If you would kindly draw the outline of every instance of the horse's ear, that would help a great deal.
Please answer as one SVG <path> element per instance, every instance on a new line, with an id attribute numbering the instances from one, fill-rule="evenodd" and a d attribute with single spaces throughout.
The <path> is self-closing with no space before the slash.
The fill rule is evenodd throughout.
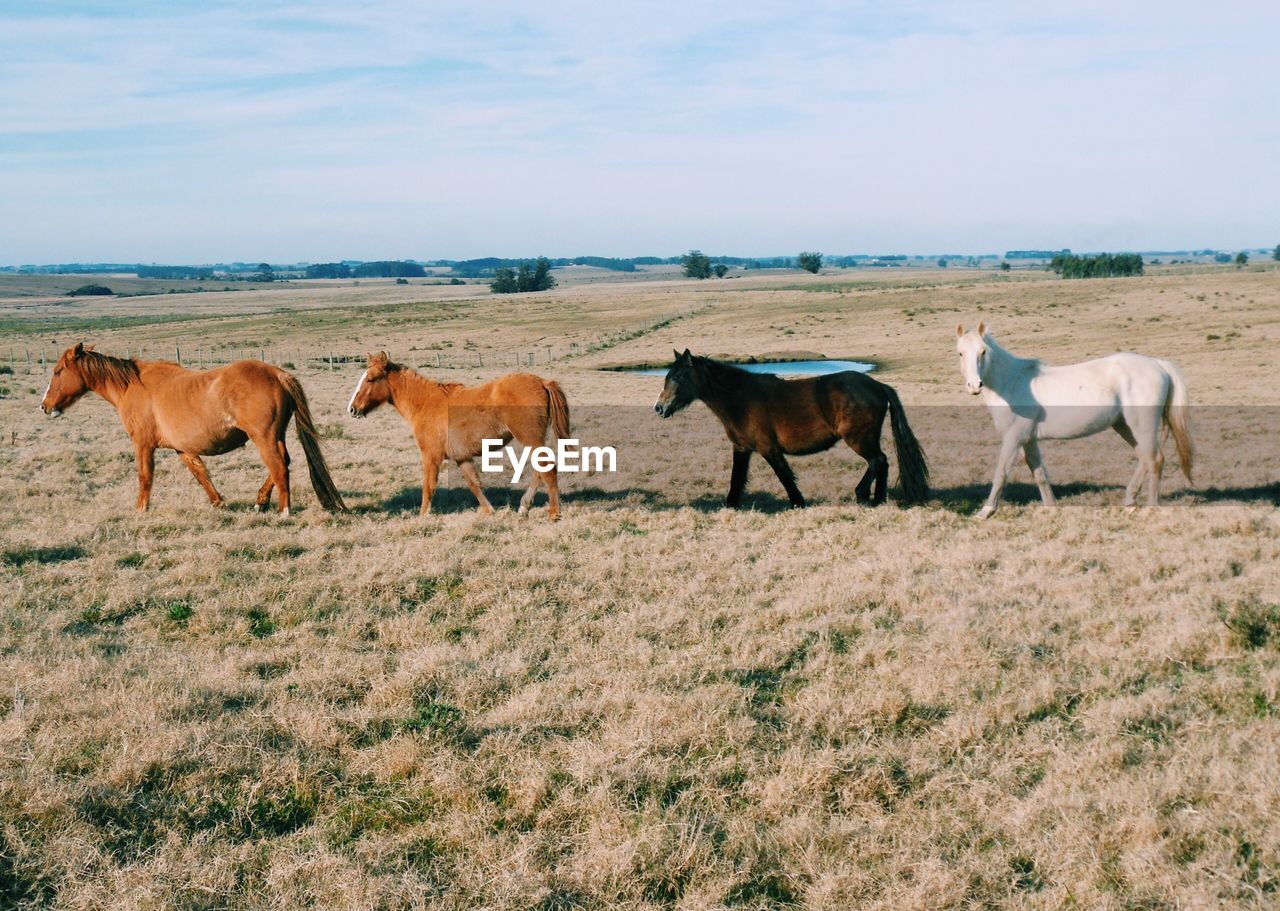
<path id="1" fill-rule="evenodd" d="M 371 355 L 369 359 L 370 366 L 381 366 L 385 367 L 389 361 L 388 354 L 384 351 L 380 351 L 375 355 Z"/>
<path id="2" fill-rule="evenodd" d="M 965 333 L 964 328 L 962 324 L 956 324 L 956 334 L 958 338 L 963 337 Z"/>
<path id="3" fill-rule="evenodd" d="M 82 357 L 85 352 L 85 345 L 81 342 L 77 342 L 72 351 L 72 355 L 73 359 Z"/>
<path id="4" fill-rule="evenodd" d="M 681 356 L 683 360 L 687 363 L 692 362 L 692 356 L 690 351 L 687 347 Z"/>
<path id="5" fill-rule="evenodd" d="M 980 321 L 978 325 L 977 330 L 979 336 L 986 336 L 986 326 L 984 321 Z"/>

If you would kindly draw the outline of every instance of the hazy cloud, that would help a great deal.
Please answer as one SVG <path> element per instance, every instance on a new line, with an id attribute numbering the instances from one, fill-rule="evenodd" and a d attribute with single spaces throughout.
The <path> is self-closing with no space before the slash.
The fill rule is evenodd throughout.
<path id="1" fill-rule="evenodd" d="M 999 251 L 1011 246 L 1144 247 L 1273 243 L 1277 232 L 1280 83 L 1280 14 L 1269 4 L 1074 3 L 1047 11 L 1012 2 L 868 3 L 600 3 L 210 2 L 8 4 L 0 13 L 0 242 L 3 261 L 268 259 L 673 253 L 693 245 L 726 252 Z"/>

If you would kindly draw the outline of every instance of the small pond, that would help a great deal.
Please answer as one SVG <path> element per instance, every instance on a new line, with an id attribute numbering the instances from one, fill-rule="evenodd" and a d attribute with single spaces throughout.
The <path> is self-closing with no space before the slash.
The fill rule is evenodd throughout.
<path id="1" fill-rule="evenodd" d="M 874 369 L 874 364 L 852 360 L 820 359 L 818 360 L 798 360 L 761 363 L 739 363 L 733 365 L 750 373 L 765 374 L 775 374 L 783 376 L 817 376 L 847 371 L 870 372 Z M 634 373 L 641 375 L 666 376 L 668 367 L 624 368 L 622 372 Z"/>

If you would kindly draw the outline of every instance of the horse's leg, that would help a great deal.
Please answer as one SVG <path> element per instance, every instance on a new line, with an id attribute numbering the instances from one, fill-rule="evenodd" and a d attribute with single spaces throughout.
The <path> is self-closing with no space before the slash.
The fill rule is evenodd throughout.
<path id="1" fill-rule="evenodd" d="M 478 502 L 480 511 L 486 515 L 492 515 L 494 511 L 492 506 L 486 497 L 481 486 L 476 468 L 472 460 L 467 459 L 457 463 L 464 480 Z"/>
<path id="2" fill-rule="evenodd" d="M 279 502 L 279 514 L 286 519 L 290 514 L 289 457 L 283 440 L 258 437 L 252 439 L 270 475 L 272 484 L 278 492 Z"/>
<path id="3" fill-rule="evenodd" d="M 1056 501 L 1046 469 L 1036 440 L 1028 440 L 1023 447 L 1025 459 L 1039 488 L 1043 505 L 1049 507 L 1056 506 Z"/>
<path id="4" fill-rule="evenodd" d="M 154 471 L 155 447 L 148 444 L 135 443 L 135 452 L 138 472 L 139 488 L 135 507 L 137 511 L 144 511 L 148 510 Z"/>
<path id="5" fill-rule="evenodd" d="M 422 455 L 423 465 L 423 477 L 422 500 L 419 515 L 426 516 L 430 514 L 431 503 L 438 481 L 440 468 L 443 458 L 440 454 L 423 451 Z"/>
<path id="6" fill-rule="evenodd" d="M 255 509 L 260 512 L 265 512 L 268 507 L 272 491 L 274 487 L 274 482 L 269 472 L 268 477 L 259 490 L 255 502 Z"/>
<path id="7" fill-rule="evenodd" d="M 787 493 L 794 508 L 802 508 L 806 505 L 804 499 L 795 482 L 793 473 L 782 452 L 778 451 L 771 454 L 766 454 L 765 458 L 774 470 Z"/>
<path id="8" fill-rule="evenodd" d="M 986 519 L 996 511 L 1000 503 L 1004 487 L 1018 451 L 1023 447 L 1024 442 L 1017 428 L 1013 427 L 1006 432 L 993 476 L 992 487 L 985 505 L 974 515 L 978 520 Z"/>
<path id="9" fill-rule="evenodd" d="M 1158 506 L 1159 490 L 1164 461 L 1160 438 L 1161 413 L 1159 409 L 1148 407 L 1125 408 L 1124 413 L 1124 421 L 1132 430 L 1132 434 L 1136 442 L 1135 449 L 1139 459 L 1145 470 L 1147 485 L 1147 502 L 1150 507 Z"/>
<path id="10" fill-rule="evenodd" d="M 547 488 L 549 501 L 548 506 L 548 518 L 553 521 L 558 519 L 560 515 L 558 485 L 558 471 L 555 467 L 539 476 Z"/>
<path id="11" fill-rule="evenodd" d="M 749 465 L 752 454 L 751 450 L 739 450 L 735 448 L 733 452 L 733 459 L 730 484 L 729 490 L 725 500 L 725 506 L 729 508 L 738 509 L 748 476 Z"/>
<path id="12" fill-rule="evenodd" d="M 558 470 L 555 466 L 544 472 L 535 472 L 530 465 L 530 470 L 533 474 L 519 503 L 518 514 L 525 515 L 532 507 L 539 484 L 545 485 L 548 493 L 548 519 L 555 521 L 559 516 Z M 532 415 L 525 409 L 508 424 L 512 437 L 530 450 L 545 445 L 549 417 L 545 414 Z"/>
<path id="13" fill-rule="evenodd" d="M 1112 428 L 1134 449 L 1137 460 L 1137 466 L 1129 484 L 1126 489 L 1123 504 L 1124 509 L 1135 509 L 1135 498 L 1147 473 L 1147 466 L 1144 460 L 1137 454 L 1137 440 L 1128 425 L 1121 418 Z"/>
<path id="14" fill-rule="evenodd" d="M 880 446 L 878 438 L 879 426 L 874 437 L 868 430 L 859 437 L 849 433 L 842 438 L 850 448 L 867 462 L 867 468 L 855 489 L 855 495 L 858 503 L 877 506 L 883 503 L 886 499 L 889 462 Z M 875 485 L 874 497 L 872 493 L 873 481 Z"/>
<path id="15" fill-rule="evenodd" d="M 179 457 L 188 468 L 196 480 L 206 493 L 212 505 L 219 508 L 224 506 L 224 501 L 212 483 L 206 468 L 199 456 L 195 454 L 182 452 Z"/>

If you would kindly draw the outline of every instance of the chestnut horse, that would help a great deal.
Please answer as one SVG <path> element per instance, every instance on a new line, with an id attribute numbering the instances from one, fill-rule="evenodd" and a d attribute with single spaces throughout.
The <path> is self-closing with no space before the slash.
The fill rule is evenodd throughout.
<path id="1" fill-rule="evenodd" d="M 664 419 L 699 399 L 721 420 L 733 448 L 732 474 L 725 505 L 736 509 L 742 496 L 752 452 L 760 453 L 774 470 L 795 508 L 806 505 L 785 456 L 811 454 L 827 450 L 840 439 L 868 462 L 866 472 L 855 488 L 857 502 L 878 505 L 885 499 L 889 463 L 880 446 L 884 417 L 890 415 L 904 502 L 918 503 L 928 499 L 928 468 L 925 456 L 911 429 L 895 389 L 861 373 L 850 371 L 786 381 L 772 374 L 755 374 L 709 358 L 693 356 L 687 348 L 682 355 L 677 352 L 654 410 Z"/>
<path id="2" fill-rule="evenodd" d="M 225 503 L 213 485 L 200 456 L 227 453 L 253 440 L 270 474 L 256 496 L 257 509 L 266 510 L 273 488 L 278 492 L 281 516 L 289 516 L 289 461 L 284 437 L 289 422 L 296 414 L 296 431 L 305 452 L 312 484 L 322 506 L 329 511 L 347 510 L 325 463 L 304 392 L 295 377 L 279 368 L 250 359 L 206 371 L 188 370 L 173 362 L 114 358 L 95 352 L 92 346 L 78 344 L 64 352 L 56 364 L 40 408 L 55 418 L 88 392 L 95 392 L 114 406 L 134 443 L 139 479 L 136 507 L 140 512 L 149 506 L 156 448 L 174 449 L 216 508 Z"/>
<path id="3" fill-rule="evenodd" d="M 403 365 L 390 362 L 385 352 L 367 355 L 367 368 L 358 381 L 348 406 L 349 414 L 361 418 L 388 401 L 412 427 L 421 452 L 423 471 L 421 514 L 427 516 L 443 459 L 454 460 L 485 515 L 494 511 L 481 488 L 474 460 L 482 454 L 483 439 L 502 439 L 505 444 L 514 438 L 526 447 L 544 446 L 549 425 L 557 438 L 567 438 L 570 432 L 568 402 L 559 384 L 528 373 L 512 373 L 478 386 L 436 382 Z M 560 513 L 557 475 L 555 467 L 545 472 L 534 472 L 519 505 L 519 514 L 528 513 L 540 482 L 546 485 L 549 497 L 549 516 L 553 521 Z"/>

